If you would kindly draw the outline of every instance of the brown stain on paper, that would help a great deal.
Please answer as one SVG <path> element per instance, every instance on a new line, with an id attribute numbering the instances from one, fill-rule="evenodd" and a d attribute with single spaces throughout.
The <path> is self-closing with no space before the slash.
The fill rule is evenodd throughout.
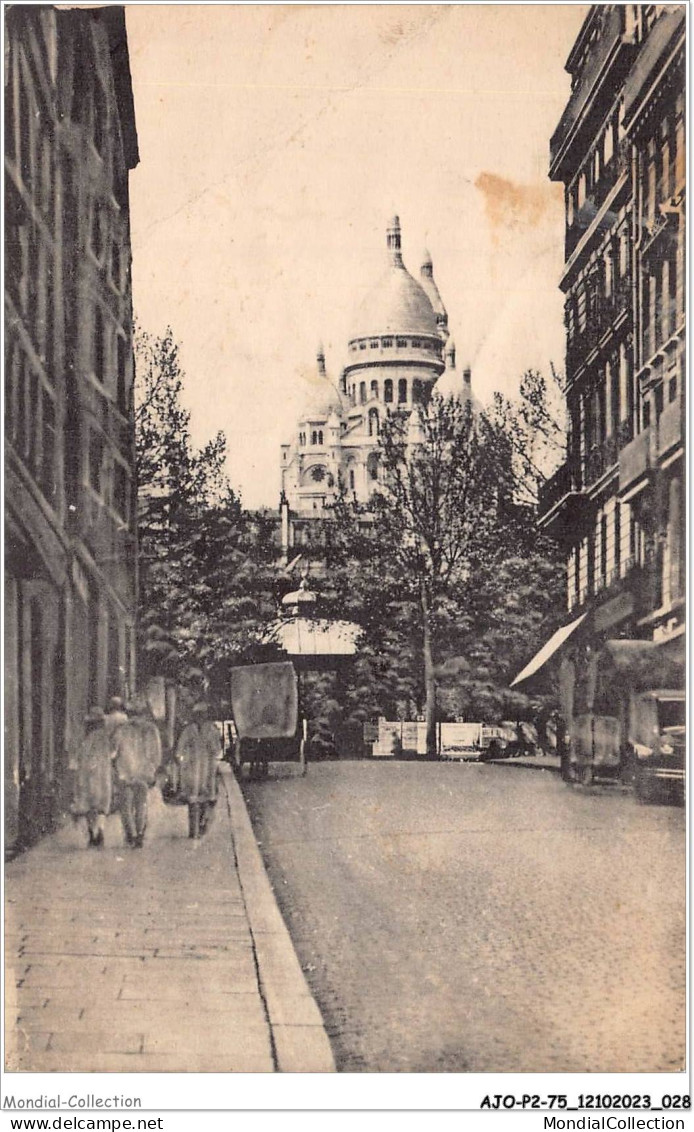
<path id="1" fill-rule="evenodd" d="M 498 235 L 500 229 L 507 229 L 517 230 L 523 227 L 531 228 L 538 226 L 549 210 L 556 206 L 557 199 L 562 199 L 563 187 L 549 182 L 545 185 L 537 185 L 518 183 L 490 172 L 482 172 L 475 180 L 474 185 L 484 196 L 485 210 L 494 235 Z"/>

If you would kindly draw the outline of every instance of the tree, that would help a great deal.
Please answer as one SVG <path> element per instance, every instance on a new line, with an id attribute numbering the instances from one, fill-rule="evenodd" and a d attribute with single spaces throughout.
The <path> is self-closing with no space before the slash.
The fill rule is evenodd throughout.
<path id="1" fill-rule="evenodd" d="M 263 638 L 266 626 L 275 614 L 277 590 L 281 583 L 274 568 L 274 527 L 269 519 L 245 512 L 225 473 L 226 439 L 221 431 L 198 450 L 191 441 L 190 416 L 182 404 L 185 375 L 180 365 L 179 350 L 169 327 L 160 339 L 138 330 L 136 337 L 136 452 L 139 484 L 138 511 L 140 554 L 140 608 L 138 622 L 139 667 L 143 675 L 163 674 L 187 688 L 210 689 L 217 698 L 224 698 L 228 666 L 264 655 Z"/>
<path id="2" fill-rule="evenodd" d="M 535 422 L 546 411 L 547 393 L 539 376 L 527 375 L 523 386 L 535 404 L 526 405 L 524 395 L 514 404 L 498 399 L 489 414 L 474 413 L 468 405 L 435 397 L 426 406 L 415 407 L 410 418 L 397 414 L 386 417 L 379 440 L 383 483 L 366 510 L 349 503 L 344 493 L 335 508 L 334 561 L 329 570 L 339 605 L 364 627 L 363 642 L 345 707 L 350 708 L 350 695 L 363 706 L 424 702 L 428 755 L 435 755 L 437 706 L 448 717 L 491 720 L 510 715 L 520 718 L 537 706 L 526 697 L 510 691 L 508 685 L 535 642 L 540 643 L 561 606 L 563 568 L 557 548 L 537 531 L 534 503 L 543 474 L 539 463 L 546 460 L 535 437 Z M 340 572 L 339 557 L 351 564 Z"/>

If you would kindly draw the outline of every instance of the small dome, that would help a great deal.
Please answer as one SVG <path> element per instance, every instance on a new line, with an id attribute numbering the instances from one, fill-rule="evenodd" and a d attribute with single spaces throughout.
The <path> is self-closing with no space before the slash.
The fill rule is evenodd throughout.
<path id="1" fill-rule="evenodd" d="M 327 377 L 325 362 L 325 353 L 321 343 L 317 350 L 317 372 L 313 374 L 307 374 L 305 379 L 310 388 L 307 395 L 299 418 L 299 422 L 310 421 L 324 421 L 334 414 L 341 416 L 343 408 L 342 399 L 338 390 Z"/>
<path id="2" fill-rule="evenodd" d="M 299 417 L 299 421 L 327 421 L 333 412 L 339 417 L 342 412 L 342 401 L 338 391 L 327 378 L 315 379 L 304 403 L 303 408 Z"/>
<path id="3" fill-rule="evenodd" d="M 478 400 L 473 395 L 471 385 L 471 371 L 469 367 L 465 367 L 462 373 L 449 365 L 444 371 L 433 387 L 432 395 L 447 399 L 452 396 L 463 402 L 470 402 L 474 413 L 481 411 L 481 406 Z"/>
<path id="4" fill-rule="evenodd" d="M 430 253 L 425 249 L 422 259 L 420 270 L 420 279 L 422 287 L 430 301 L 436 317 L 439 334 L 446 340 L 448 333 L 448 315 L 433 275 L 433 263 Z"/>

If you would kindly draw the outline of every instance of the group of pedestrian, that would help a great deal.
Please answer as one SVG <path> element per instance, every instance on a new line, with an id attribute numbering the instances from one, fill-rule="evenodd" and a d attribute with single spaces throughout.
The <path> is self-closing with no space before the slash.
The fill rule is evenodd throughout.
<path id="1" fill-rule="evenodd" d="M 161 736 L 144 697 L 136 696 L 126 705 L 120 697 L 110 699 L 107 712 L 93 706 L 85 718 L 85 736 L 78 751 L 76 781 L 71 810 L 75 818 L 86 817 L 90 849 L 103 847 L 106 816 L 119 810 L 126 844 L 135 850 L 143 847 L 147 823 L 149 790 L 158 782 L 175 779 L 176 803 L 188 805 L 189 836 L 194 839 L 201 837 L 209 826 L 217 795 L 217 763 L 221 753 L 221 738 L 215 724 L 207 720 L 207 704 L 199 703 L 193 707 L 193 720 L 181 731 L 174 749 L 167 761 L 163 762 Z"/>

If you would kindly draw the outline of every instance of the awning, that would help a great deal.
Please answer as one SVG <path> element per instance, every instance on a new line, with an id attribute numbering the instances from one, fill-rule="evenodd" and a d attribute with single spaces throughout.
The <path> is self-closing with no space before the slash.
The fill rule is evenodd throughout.
<path id="1" fill-rule="evenodd" d="M 566 642 L 588 615 L 584 613 L 572 622 L 558 629 L 527 665 L 512 681 L 510 687 L 516 687 L 525 682 L 538 673 Z"/>
<path id="2" fill-rule="evenodd" d="M 356 651 L 356 642 L 361 630 L 359 626 L 349 622 L 297 617 L 276 621 L 268 630 L 267 641 L 278 644 L 291 658 L 320 658 L 353 656 Z"/>

